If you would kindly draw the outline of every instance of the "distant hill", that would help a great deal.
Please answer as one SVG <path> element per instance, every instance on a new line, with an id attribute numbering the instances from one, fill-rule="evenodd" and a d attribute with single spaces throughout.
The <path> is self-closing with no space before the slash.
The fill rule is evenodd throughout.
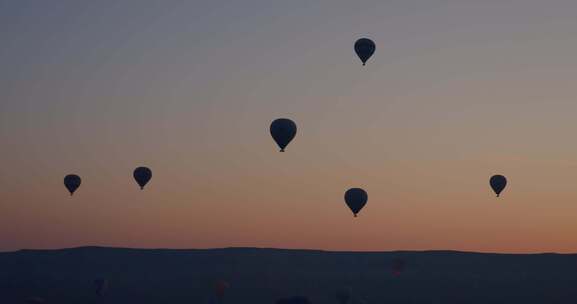
<path id="1" fill-rule="evenodd" d="M 90 247 L 60 250 L 26 250 L 0 254 L 0 303 L 24 303 L 27 297 L 42 297 L 49 303 L 67 304 L 73 303 L 206 303 L 214 292 L 214 283 L 222 278 L 231 284 L 222 303 L 274 303 L 277 298 L 299 295 L 310 297 L 312 303 L 337 303 L 335 293 L 344 286 L 352 288 L 356 303 L 395 303 L 577 303 L 577 255 L 547 254 L 520 255 L 516 254 L 491 254 L 444 251 L 404 252 L 330 252 L 324 251 L 239 248 L 203 250 L 151 250 Z M 105 298 L 99 301 L 95 294 L 94 280 L 101 277 L 107 278 L 110 286 Z M 395 276 L 391 268 L 395 260 L 402 259 L 405 265 L 400 275 Z"/>

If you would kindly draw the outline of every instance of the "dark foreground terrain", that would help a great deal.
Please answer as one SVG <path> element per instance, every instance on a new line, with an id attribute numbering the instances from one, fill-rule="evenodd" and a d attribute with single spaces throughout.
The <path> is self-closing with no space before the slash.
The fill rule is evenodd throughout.
<path id="1" fill-rule="evenodd" d="M 207 250 L 144 250 L 86 247 L 64 250 L 27 250 L 0 254 L 0 303 L 25 303 L 29 297 L 41 297 L 48 303 L 206 303 L 215 293 L 215 281 L 224 280 L 230 284 L 222 303 L 273 303 L 279 298 L 297 295 L 307 296 L 313 303 L 338 303 L 335 294 L 346 285 L 352 289 L 354 303 L 577 303 L 577 255 L 542 254 L 528 255 L 485 254 L 442 251 L 416 252 L 381 252 L 367 253 L 238 248 Z M 96 296 L 94 281 L 98 278 L 106 278 L 109 286 L 104 297 L 100 299 Z M 393 275 L 392 266 L 400 258 L 406 263 L 400 275 Z"/>

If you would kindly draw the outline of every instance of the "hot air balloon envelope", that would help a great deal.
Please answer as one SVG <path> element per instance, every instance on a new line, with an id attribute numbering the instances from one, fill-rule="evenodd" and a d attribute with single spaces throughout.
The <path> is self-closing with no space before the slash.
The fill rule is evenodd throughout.
<path id="1" fill-rule="evenodd" d="M 42 304 L 47 302 L 42 298 L 36 297 L 30 297 L 32 298 L 28 298 L 24 301 L 28 304 Z"/>
<path id="2" fill-rule="evenodd" d="M 507 184 L 507 179 L 502 175 L 495 175 L 490 178 L 490 185 L 494 192 L 496 193 L 497 197 L 499 197 L 501 193 L 505 188 Z"/>
<path id="3" fill-rule="evenodd" d="M 70 193 L 72 196 L 77 189 L 78 189 L 82 182 L 80 177 L 79 176 L 74 174 L 70 174 L 70 175 L 65 176 L 64 180 L 64 184 L 67 189 Z"/>
<path id="4" fill-rule="evenodd" d="M 310 300 L 308 298 L 300 296 L 297 296 L 293 297 L 280 299 L 276 301 L 276 304 L 311 304 Z"/>
<path id="5" fill-rule="evenodd" d="M 404 260 L 400 258 L 394 258 L 392 262 L 391 268 L 393 275 L 398 276 L 400 276 L 404 270 L 406 264 Z"/>
<path id="6" fill-rule="evenodd" d="M 151 179 L 152 177 L 152 172 L 149 168 L 145 167 L 139 167 L 134 170 L 133 175 L 134 178 L 142 190 L 145 186 Z"/>
<path id="7" fill-rule="evenodd" d="M 96 290 L 96 295 L 100 297 L 104 296 L 104 295 L 106 292 L 108 287 L 108 283 L 106 279 L 100 278 L 94 281 L 95 286 Z"/>
<path id="8" fill-rule="evenodd" d="M 368 198 L 366 191 L 360 188 L 352 188 L 347 190 L 344 196 L 345 201 L 348 206 L 356 217 L 362 208 L 366 205 Z"/>
<path id="9" fill-rule="evenodd" d="M 270 126 L 270 133 L 277 144 L 280 148 L 283 153 L 287 145 L 292 141 L 296 134 L 297 130 L 297 126 L 292 120 L 284 118 L 280 118 L 273 121 Z"/>
<path id="10" fill-rule="evenodd" d="M 376 48 L 375 44 L 371 39 L 365 38 L 361 38 L 356 41 L 354 45 L 354 49 L 356 53 L 364 65 L 365 65 L 367 61 L 374 53 Z"/>
<path id="11" fill-rule="evenodd" d="M 226 291 L 230 286 L 230 285 L 228 282 L 221 280 L 215 284 L 215 294 L 220 298 L 224 297 L 224 295 Z"/>
<path id="12" fill-rule="evenodd" d="M 352 296 L 352 292 L 351 288 L 347 287 L 346 287 L 339 289 L 336 294 L 337 301 L 342 304 L 348 304 Z"/>

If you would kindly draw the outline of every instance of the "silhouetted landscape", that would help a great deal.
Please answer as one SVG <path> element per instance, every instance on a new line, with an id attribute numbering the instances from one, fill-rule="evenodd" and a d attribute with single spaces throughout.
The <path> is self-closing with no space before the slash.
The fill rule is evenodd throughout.
<path id="1" fill-rule="evenodd" d="M 24 303 L 33 296 L 44 299 L 46 303 L 208 303 L 213 295 L 215 281 L 224 280 L 230 283 L 222 303 L 273 303 L 280 298 L 299 296 L 307 297 L 311 303 L 337 303 L 337 293 L 344 288 L 351 288 L 351 303 L 573 303 L 577 296 L 577 254 L 491 254 L 448 251 L 398 252 L 333 252 L 325 251 L 241 248 L 194 250 L 157 250 L 84 247 L 64 250 L 24 250 L 0 254 L 0 293 L 3 303 Z M 98 278 L 107 278 L 109 286 L 106 295 L 99 299 L 95 294 L 94 281 Z M 400 275 L 391 270 L 395 259 L 403 259 L 406 264 Z"/>

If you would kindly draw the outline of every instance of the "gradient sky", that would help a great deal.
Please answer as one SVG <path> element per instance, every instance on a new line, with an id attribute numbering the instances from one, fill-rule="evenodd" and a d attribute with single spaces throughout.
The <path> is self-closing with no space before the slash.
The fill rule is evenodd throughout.
<path id="1" fill-rule="evenodd" d="M 461 0 L 283 1 L 176 1 L 0 0 L 0 251 L 27 248 L 56 248 L 87 245 L 188 248 L 246 246 L 348 250 L 446 249 L 503 252 L 577 252 L 577 119 L 577 2 L 573 0 L 510 0 L 466 1 Z M 282 155 L 272 140 L 267 127 L 277 117 L 291 117 L 300 127 L 296 138 Z M 356 220 L 342 201 L 345 189 L 362 186 L 369 194 L 369 202 Z M 364 35 L 376 41 L 378 51 L 364 68 L 353 52 L 353 42 Z M 132 170 L 141 164 L 151 167 L 155 176 L 143 193 L 132 180 Z M 498 200 L 487 185 L 490 175 L 506 174 L 510 185 Z M 71 199 L 61 182 L 68 172 L 83 176 L 83 185 Z"/>

